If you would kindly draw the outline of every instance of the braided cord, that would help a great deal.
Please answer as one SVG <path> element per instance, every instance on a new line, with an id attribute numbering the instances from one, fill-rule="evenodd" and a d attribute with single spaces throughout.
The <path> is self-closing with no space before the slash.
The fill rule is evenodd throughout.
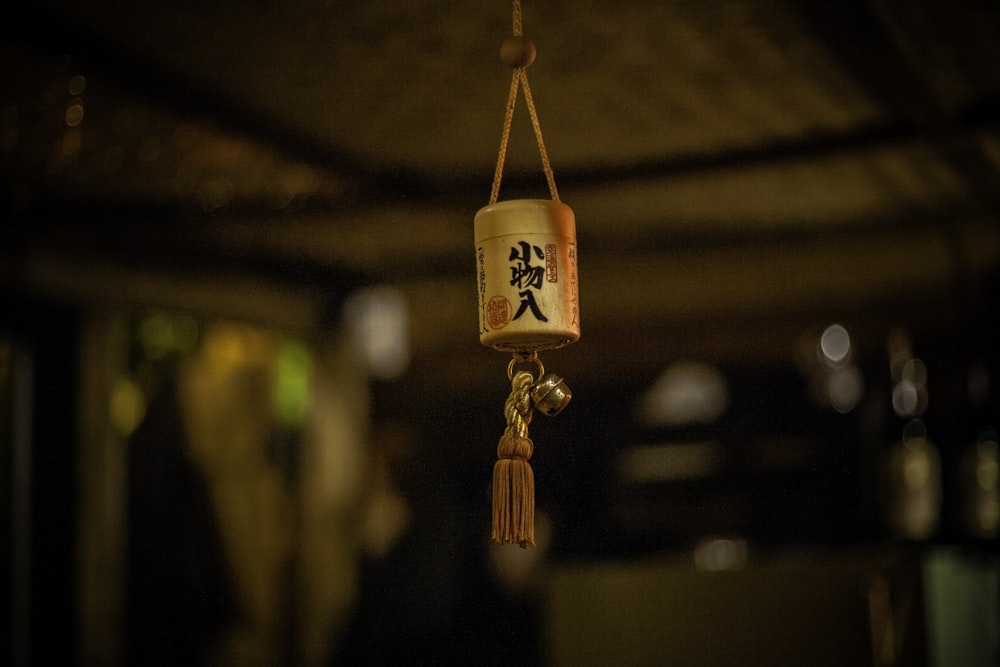
<path id="1" fill-rule="evenodd" d="M 515 374 L 512 380 L 512 390 L 505 403 L 504 412 L 507 425 L 505 433 L 517 437 L 527 437 L 528 427 L 533 416 L 530 395 L 530 390 L 534 380 L 532 374 L 523 370 Z"/>

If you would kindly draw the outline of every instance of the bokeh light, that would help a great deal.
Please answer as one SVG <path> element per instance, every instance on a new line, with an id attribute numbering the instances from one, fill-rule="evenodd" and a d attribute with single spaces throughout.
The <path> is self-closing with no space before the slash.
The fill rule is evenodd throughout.
<path id="1" fill-rule="evenodd" d="M 276 357 L 275 390 L 276 412 L 279 420 L 288 427 L 300 427 L 303 423 L 307 412 L 312 368 L 312 360 L 308 349 L 302 344 L 296 341 L 288 341 L 281 346 Z"/>
<path id="2" fill-rule="evenodd" d="M 649 426 L 677 426 L 687 424 L 710 424 L 723 415 L 728 407 L 730 399 L 727 381 L 720 371 L 711 365 L 695 361 L 685 360 L 676 362 L 667 367 L 650 388 L 640 399 L 638 409 L 641 420 Z"/>
<path id="3" fill-rule="evenodd" d="M 395 378 L 402 374 L 409 365 L 409 312 L 406 301 L 401 292 L 391 287 L 372 287 L 360 290 L 351 296 L 344 307 L 345 319 L 353 337 L 354 343 L 360 350 L 372 375 L 378 379 L 387 380 Z"/>
<path id="4" fill-rule="evenodd" d="M 145 416 L 147 405 L 147 399 L 141 388 L 131 379 L 127 377 L 122 377 L 117 379 L 111 391 L 109 409 L 109 418 L 112 429 L 120 436 L 127 437 L 132 434 L 142 421 Z"/>
<path id="5" fill-rule="evenodd" d="M 849 361 L 851 357 L 851 342 L 850 337 L 845 327 L 839 324 L 832 324 L 826 328 L 820 337 L 818 346 L 821 362 L 833 368 L 838 368 Z"/>
<path id="6" fill-rule="evenodd" d="M 742 538 L 733 538 L 711 537 L 700 541 L 694 549 L 694 559 L 697 570 L 705 572 L 716 572 L 742 569 L 746 564 L 748 556 L 748 548 L 746 540 Z"/>

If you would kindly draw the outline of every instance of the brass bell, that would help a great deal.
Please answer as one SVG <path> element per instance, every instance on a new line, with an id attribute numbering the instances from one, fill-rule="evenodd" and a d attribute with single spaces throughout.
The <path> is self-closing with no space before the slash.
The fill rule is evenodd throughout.
<path id="1" fill-rule="evenodd" d="M 548 416 L 554 416 L 560 413 L 569 403 L 572 397 L 572 392 L 561 378 L 553 374 L 547 374 L 538 381 L 531 389 L 531 397 L 536 409 Z"/>

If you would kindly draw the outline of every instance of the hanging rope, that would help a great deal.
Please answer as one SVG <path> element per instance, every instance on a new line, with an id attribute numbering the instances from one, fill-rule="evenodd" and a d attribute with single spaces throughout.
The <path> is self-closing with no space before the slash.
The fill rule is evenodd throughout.
<path id="1" fill-rule="evenodd" d="M 530 90 L 526 69 L 533 61 L 536 53 L 534 43 L 523 37 L 520 0 L 513 0 L 512 37 L 505 40 L 501 48 L 501 60 L 514 69 L 506 109 L 500 146 L 489 203 L 494 204 L 498 199 L 514 111 L 519 89 L 523 87 L 525 99 L 551 197 L 555 201 L 559 201 L 554 175 L 546 150 L 536 108 Z"/>
<path id="2" fill-rule="evenodd" d="M 520 37 L 523 35 L 522 24 L 522 19 L 521 4 L 520 0 L 512 0 L 513 4 L 512 11 L 512 34 L 516 37 Z"/>

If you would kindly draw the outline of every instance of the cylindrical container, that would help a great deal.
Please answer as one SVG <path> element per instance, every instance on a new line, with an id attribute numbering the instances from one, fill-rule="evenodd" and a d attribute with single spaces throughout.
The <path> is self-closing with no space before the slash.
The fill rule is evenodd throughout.
<path id="1" fill-rule="evenodd" d="M 524 199 L 503 201 L 486 206 L 478 211 L 474 220 L 479 310 L 480 340 L 483 345 L 504 351 L 527 352 L 557 348 L 579 340 L 580 332 L 575 215 L 570 207 L 554 200 Z"/>

